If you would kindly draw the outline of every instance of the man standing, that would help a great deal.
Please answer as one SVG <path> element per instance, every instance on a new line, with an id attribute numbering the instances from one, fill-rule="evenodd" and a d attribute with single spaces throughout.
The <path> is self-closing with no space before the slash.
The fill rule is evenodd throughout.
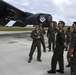
<path id="1" fill-rule="evenodd" d="M 47 31 L 48 42 L 49 46 L 48 45 L 49 49 L 49 53 L 51 50 L 51 46 L 53 51 L 54 51 L 55 45 L 55 30 L 53 20 L 51 23 L 50 21 L 50 26 Z M 53 44 L 53 46 L 50 45 Z"/>
<path id="2" fill-rule="evenodd" d="M 46 52 L 46 49 L 44 37 L 45 33 L 46 33 L 44 28 L 42 26 L 42 22 L 39 26 L 40 30 L 42 33 L 41 41 L 43 48 L 43 52 Z"/>
<path id="3" fill-rule="evenodd" d="M 39 25 L 36 25 L 35 28 L 36 29 L 32 31 L 31 36 L 31 37 L 33 40 L 31 48 L 29 55 L 29 58 L 28 63 L 30 63 L 33 57 L 33 54 L 36 48 L 36 46 L 38 50 L 36 51 L 38 52 L 37 57 L 37 61 L 41 62 L 42 61 L 41 58 L 41 39 L 40 41 L 42 34 L 39 28 Z"/>
<path id="4" fill-rule="evenodd" d="M 68 58 L 68 63 L 72 64 L 70 65 L 71 69 L 71 75 L 76 75 L 76 21 L 75 23 L 74 21 L 72 26 L 74 30 L 72 34 L 72 39 L 70 48 L 67 54 Z"/>
<path id="5" fill-rule="evenodd" d="M 51 70 L 47 71 L 47 73 L 52 74 L 52 73 L 56 73 L 56 71 L 60 73 L 64 73 L 64 64 L 63 55 L 64 47 L 66 47 L 65 39 L 65 35 L 63 29 L 63 28 L 65 24 L 63 21 L 59 21 L 58 26 L 58 32 L 56 38 L 56 47 L 52 58 L 51 65 Z M 56 70 L 56 67 L 58 61 L 59 66 L 59 70 Z"/>
<path id="6" fill-rule="evenodd" d="M 66 33 L 65 32 L 66 38 L 67 46 L 68 46 L 65 51 L 68 51 L 70 47 L 72 35 L 72 32 L 70 27 L 68 27 Z M 66 67 L 70 67 L 70 64 L 69 64 L 67 65 L 66 66 Z"/>
<path id="7" fill-rule="evenodd" d="M 69 50 L 69 48 L 72 36 L 72 32 L 70 27 L 68 27 L 66 33 L 65 32 L 66 37 L 66 41 L 68 46 L 65 51 Z"/>

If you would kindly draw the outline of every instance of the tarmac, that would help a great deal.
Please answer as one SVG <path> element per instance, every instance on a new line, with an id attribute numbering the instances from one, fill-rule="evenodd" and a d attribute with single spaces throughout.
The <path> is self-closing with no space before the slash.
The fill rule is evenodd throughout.
<path id="1" fill-rule="evenodd" d="M 33 61 L 32 59 L 31 63 L 28 63 L 30 48 L 31 48 L 32 40 L 30 36 L 31 32 L 29 31 L 25 31 L 15 32 L 17 31 L 12 32 L 0 31 L 0 75 L 51 75 L 46 72 L 51 69 L 51 59 L 53 54 L 52 50 L 51 52 L 48 52 L 48 49 L 47 47 L 46 52 L 47 50 L 46 54 L 44 51 L 43 53 L 43 49 L 41 46 L 42 51 L 42 55 L 41 56 L 42 62 L 38 62 L 37 59 L 37 49 L 35 52 L 33 56 Z M 56 72 L 56 74 L 50 74 L 53 75 L 70 75 L 70 68 L 66 68 L 66 66 L 68 63 L 67 64 L 67 59 L 66 57 L 67 51 L 64 51 L 64 65 L 65 69 L 64 70 L 64 74 L 59 74 L 61 73 Z M 48 45 L 47 40 L 46 34 L 45 36 L 45 40 L 46 46 Z M 57 64 L 57 70 L 59 66 Z"/>

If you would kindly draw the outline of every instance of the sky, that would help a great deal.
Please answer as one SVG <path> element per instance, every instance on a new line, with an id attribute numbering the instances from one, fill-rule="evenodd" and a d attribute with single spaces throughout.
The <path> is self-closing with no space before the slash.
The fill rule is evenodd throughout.
<path id="1" fill-rule="evenodd" d="M 38 13 L 47 13 L 52 15 L 53 19 L 53 20 L 58 22 L 59 20 L 63 20 L 64 21 L 66 25 L 72 25 L 73 22 L 76 21 L 76 0 L 3 0 L 14 6 L 17 8 L 18 8 L 23 11 L 26 12 L 30 12 L 35 14 Z"/>

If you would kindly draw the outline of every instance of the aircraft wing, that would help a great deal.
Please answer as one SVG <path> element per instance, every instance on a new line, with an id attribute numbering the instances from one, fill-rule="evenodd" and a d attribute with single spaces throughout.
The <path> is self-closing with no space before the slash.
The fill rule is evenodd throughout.
<path id="1" fill-rule="evenodd" d="M 27 25 L 34 25 L 46 22 L 46 23 L 52 21 L 52 16 L 49 14 L 41 13 L 35 14 L 28 12 L 21 11 L 21 10 L 4 1 L 2 0 L 0 0 L 0 25 L 1 25 L 5 26 L 8 22 L 12 20 L 16 21 L 16 23 L 12 25 L 14 26 L 18 26 L 25 27 Z"/>

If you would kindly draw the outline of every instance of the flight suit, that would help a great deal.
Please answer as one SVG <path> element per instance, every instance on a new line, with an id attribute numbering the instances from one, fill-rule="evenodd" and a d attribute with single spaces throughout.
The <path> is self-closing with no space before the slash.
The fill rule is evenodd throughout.
<path id="1" fill-rule="evenodd" d="M 59 70 L 64 71 L 64 65 L 63 54 L 64 48 L 65 36 L 64 31 L 61 29 L 59 29 L 56 37 L 56 46 L 52 59 L 51 63 L 51 67 L 52 71 L 56 72 L 56 67 L 58 61 L 59 66 Z"/>
<path id="2" fill-rule="evenodd" d="M 40 60 L 41 56 L 41 39 L 40 41 L 42 34 L 39 30 L 38 34 L 35 29 L 33 32 L 32 30 L 31 37 L 33 40 L 31 48 L 29 55 L 29 60 L 32 60 L 34 51 L 35 51 L 35 50 L 37 46 L 37 53 L 38 51 L 37 56 L 37 60 Z"/>
<path id="3" fill-rule="evenodd" d="M 48 41 L 49 47 L 49 51 L 51 51 L 51 47 L 53 47 L 52 48 L 54 52 L 55 44 L 55 28 L 53 27 L 49 27 L 47 33 Z M 53 46 L 51 46 L 51 45 L 52 42 Z"/>
<path id="4" fill-rule="evenodd" d="M 76 31 L 73 31 L 72 36 L 71 47 L 74 48 L 73 57 L 72 57 L 70 65 L 71 69 L 71 75 L 76 75 Z"/>
<path id="5" fill-rule="evenodd" d="M 42 32 L 41 41 L 43 47 L 43 51 L 46 52 L 46 49 L 44 37 L 45 33 L 46 33 L 44 28 L 41 28 L 40 31 Z"/>

